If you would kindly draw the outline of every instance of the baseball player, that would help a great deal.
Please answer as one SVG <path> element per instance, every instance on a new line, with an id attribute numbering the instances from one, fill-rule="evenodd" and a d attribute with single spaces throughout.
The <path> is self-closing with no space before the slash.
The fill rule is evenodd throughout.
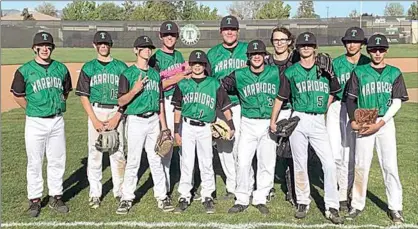
<path id="1" fill-rule="evenodd" d="M 247 62 L 247 57 L 246 52 L 248 44 L 246 42 L 238 41 L 239 29 L 239 23 L 236 17 L 230 15 L 222 18 L 220 25 L 220 33 L 224 42 L 211 48 L 207 54 L 211 69 L 212 76 L 219 80 L 223 79 L 235 70 L 246 66 Z M 236 130 L 235 138 L 231 141 L 223 140 L 215 140 L 222 168 L 226 176 L 226 198 L 230 199 L 234 198 L 234 195 L 236 183 L 236 150 L 240 134 L 240 127 L 241 109 L 239 103 L 238 96 L 230 94 L 230 98 L 233 105 L 231 109 Z M 218 117 L 219 118 L 225 119 L 220 111 Z M 255 183 L 251 180 L 251 184 Z"/>
<path id="2" fill-rule="evenodd" d="M 27 196 L 29 200 L 29 205 L 28 214 L 32 217 L 36 217 L 40 214 L 41 208 L 41 199 L 43 192 L 42 164 L 45 153 L 47 160 L 47 181 L 49 196 L 49 207 L 61 213 L 65 213 L 69 212 L 69 208 L 63 201 L 61 197 L 63 193 L 63 179 L 66 162 L 66 144 L 63 115 L 66 110 L 66 102 L 69 93 L 72 89 L 72 83 L 69 71 L 65 65 L 51 58 L 51 54 L 55 48 L 53 37 L 49 32 L 40 32 L 34 35 L 32 49 L 35 54 L 35 58 L 19 67 L 15 72 L 10 91 L 13 93 L 15 101 L 25 110 L 26 117 L 25 124 L 25 144 L 28 162 L 27 163 Z"/>
<path id="3" fill-rule="evenodd" d="M 250 202 L 251 168 L 252 163 L 255 153 L 257 157 L 257 183 L 256 188 L 253 192 L 252 204 L 263 214 L 268 214 L 269 211 L 266 205 L 268 195 L 274 184 L 274 177 L 276 157 L 276 137 L 270 134 L 268 130 L 272 107 L 279 88 L 279 70 L 276 65 L 264 65 L 264 59 L 267 52 L 265 44 L 260 40 L 254 40 L 248 43 L 247 53 L 249 61 L 249 66 L 244 68 L 238 69 L 222 80 L 222 85 L 228 92 L 237 94 L 240 100 L 242 116 L 240 126 L 241 133 L 238 144 L 237 165 L 237 183 L 235 192 L 236 198 L 234 206 L 229 209 L 228 213 L 237 213 L 242 212 L 247 209 Z"/>
<path id="4" fill-rule="evenodd" d="M 357 134 L 356 141 L 355 170 L 355 175 L 352 193 L 352 197 L 351 208 L 347 219 L 352 219 L 359 215 L 365 206 L 369 171 L 373 155 L 374 146 L 376 149 L 383 175 L 388 200 L 389 216 L 394 223 L 403 223 L 404 221 L 402 210 L 402 188 L 398 172 L 395 124 L 393 118 L 401 107 L 401 103 L 408 100 L 408 96 L 402 73 L 398 68 L 385 63 L 385 56 L 389 47 L 388 40 L 384 35 L 376 34 L 369 38 L 367 46 L 367 51 L 370 56 L 371 60 L 370 64 L 359 66 L 355 68 L 347 85 L 347 108 L 353 130 L 360 130 L 354 118 L 354 109 L 361 108 L 369 109 L 378 108 L 378 117 L 376 123 L 368 125 L 367 123 Z"/>
<path id="5" fill-rule="evenodd" d="M 160 131 L 160 125 L 162 131 L 167 129 L 165 117 L 163 92 L 162 85 L 159 73 L 148 65 L 148 61 L 155 47 L 151 39 L 147 36 L 139 36 L 134 43 L 134 51 L 137 58 L 136 63 L 125 70 L 120 77 L 118 100 L 119 106 L 126 108 L 125 113 L 127 115 L 126 126 L 128 152 L 127 161 L 122 189 L 122 198 L 116 213 L 119 214 L 127 214 L 132 206 L 132 202 L 135 197 L 134 193 L 137 185 L 138 177 L 137 175 L 143 149 L 145 148 L 154 185 L 154 197 L 157 199 L 158 207 L 164 211 L 170 211 L 174 210 L 170 200 L 167 196 L 167 179 L 161 157 L 156 154 L 155 149 L 156 142 Z"/>
<path id="6" fill-rule="evenodd" d="M 326 128 L 324 115 L 329 104 L 328 100 L 341 90 L 337 79 L 334 77 L 332 72 L 318 76 L 317 66 L 315 64 L 315 53 L 317 46 L 315 35 L 309 32 L 304 32 L 299 35 L 296 40 L 296 47 L 299 51 L 301 60 L 288 68 L 284 73 L 279 92 L 275 100 L 270 123 L 270 128 L 272 132 L 276 132 L 276 122 L 284 100 L 289 99 L 291 94 L 292 108 L 294 111 L 291 115 L 300 117 L 300 121 L 290 137 L 290 144 L 292 151 L 294 165 L 295 187 L 298 205 L 295 217 L 300 219 L 306 217 L 311 200 L 309 199 L 310 189 L 307 164 L 308 156 L 307 152 L 309 143 L 311 144 L 322 163 L 324 175 L 324 188 L 325 194 L 324 199 L 326 212 L 325 213 L 326 217 L 336 224 L 343 224 L 343 218 L 339 216 L 339 206 L 337 184 L 336 168 L 333 157 Z"/>
<path id="7" fill-rule="evenodd" d="M 195 156 L 197 154 L 201 178 L 201 191 L 202 203 L 207 213 L 215 213 L 213 199 L 211 195 L 215 190 L 215 177 L 212 162 L 213 157 L 212 138 L 212 132 L 210 126 L 216 119 L 216 107 L 224 113 L 226 120 L 233 133 L 234 128 L 230 108 L 232 104 L 225 90 L 215 78 L 209 77 L 205 69 L 208 62 L 206 54 L 200 50 L 195 50 L 190 53 L 189 61 L 192 71 L 192 79 L 183 80 L 179 82 L 175 89 L 172 103 L 175 107 L 175 116 L 174 131 L 177 144 L 182 146 L 182 154 L 180 166 L 181 175 L 178 190 L 180 194 L 179 202 L 174 213 L 180 213 L 187 209 L 190 204 L 194 168 Z M 179 132 L 180 122 L 183 119 L 181 134 Z"/>
<path id="8" fill-rule="evenodd" d="M 331 148 L 333 153 L 337 169 L 337 178 L 339 190 L 340 211 L 348 211 L 348 190 L 351 190 L 354 179 L 354 171 L 355 137 L 350 125 L 348 118 L 345 101 L 342 101 L 346 83 L 350 77 L 352 70 L 358 65 L 368 64 L 371 60 L 366 56 L 361 53 L 362 46 L 368 41 L 364 36 L 364 31 L 358 27 L 352 27 L 346 30 L 345 36 L 341 39 L 346 49 L 346 53 L 338 57 L 333 60 L 333 68 L 342 90 L 338 93 L 336 95 L 328 110 L 326 121 L 327 129 L 330 139 Z"/>
<path id="9" fill-rule="evenodd" d="M 113 189 L 113 196 L 118 199 L 121 195 L 121 190 L 126 162 L 124 154 L 124 122 L 122 118 L 123 111 L 119 110 L 118 102 L 117 98 L 120 74 L 128 67 L 125 63 L 112 57 L 110 53 L 113 42 L 110 34 L 105 31 L 97 31 L 93 39 L 93 46 L 96 50 L 97 54 L 96 58 L 84 64 L 80 72 L 75 94 L 79 96 L 84 109 L 88 116 L 88 160 L 87 173 L 90 186 L 89 199 L 89 204 L 91 208 L 95 209 L 100 206 L 102 193 L 102 186 L 101 182 L 102 176 L 102 159 L 103 153 L 96 149 L 95 143 L 101 131 L 117 129 L 120 141 L 119 148 L 116 152 L 109 152 L 109 156 L 112 175 Z"/>

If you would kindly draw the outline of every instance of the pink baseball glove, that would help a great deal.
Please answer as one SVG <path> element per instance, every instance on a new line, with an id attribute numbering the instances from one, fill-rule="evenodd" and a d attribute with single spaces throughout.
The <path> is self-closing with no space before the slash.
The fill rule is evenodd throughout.
<path id="1" fill-rule="evenodd" d="M 184 63 L 175 68 L 169 70 L 165 70 L 159 73 L 162 80 L 163 81 L 169 79 L 178 73 L 183 73 L 187 74 L 191 72 L 190 68 L 189 67 L 188 61 L 185 61 Z M 164 89 L 164 91 L 167 91 L 173 88 L 175 86 L 173 85 L 170 86 Z"/>

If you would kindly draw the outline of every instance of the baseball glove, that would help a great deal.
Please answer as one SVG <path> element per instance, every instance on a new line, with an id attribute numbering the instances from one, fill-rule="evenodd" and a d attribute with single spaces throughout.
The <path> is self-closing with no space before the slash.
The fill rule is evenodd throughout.
<path id="1" fill-rule="evenodd" d="M 100 132 L 95 144 L 96 149 L 101 152 L 106 152 L 113 153 L 117 151 L 119 147 L 120 142 L 119 141 L 119 132 L 118 134 L 117 130 L 109 130 L 111 131 L 106 131 Z"/>
<path id="2" fill-rule="evenodd" d="M 378 116 L 378 109 L 356 109 L 354 114 L 356 123 L 361 127 L 365 124 L 375 124 Z"/>
<path id="3" fill-rule="evenodd" d="M 283 119 L 276 123 L 277 125 L 277 130 L 274 134 L 279 137 L 289 137 L 295 129 L 297 125 L 300 120 L 300 118 L 296 116 L 295 116 L 288 119 Z"/>
<path id="4" fill-rule="evenodd" d="M 318 76 L 318 80 L 321 75 L 325 75 L 327 78 L 331 78 L 335 76 L 334 75 L 332 64 L 332 58 L 326 53 L 320 53 L 316 56 L 315 60 L 315 64 L 319 67 L 317 67 Z"/>
<path id="5" fill-rule="evenodd" d="M 213 138 L 216 139 L 230 140 L 231 138 L 231 130 L 230 128 L 226 122 L 220 119 L 218 119 L 215 123 L 211 123 L 211 129 Z"/>
<path id="6" fill-rule="evenodd" d="M 155 151 L 160 157 L 164 157 L 169 154 L 172 150 L 173 148 L 174 142 L 170 129 L 166 129 L 166 130 L 161 131 L 159 135 L 158 136 L 157 141 L 155 147 Z"/>
<path id="7" fill-rule="evenodd" d="M 178 73 L 183 73 L 187 74 L 191 71 L 188 69 L 189 65 L 187 61 L 177 67 L 172 69 L 168 69 L 160 72 L 160 76 L 162 81 L 169 79 Z M 173 85 L 170 86 L 164 89 L 164 91 L 167 91 L 173 88 L 175 86 Z"/>

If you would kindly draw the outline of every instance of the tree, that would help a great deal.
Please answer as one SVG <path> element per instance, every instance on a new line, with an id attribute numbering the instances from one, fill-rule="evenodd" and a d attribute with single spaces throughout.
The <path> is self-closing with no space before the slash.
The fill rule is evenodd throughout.
<path id="1" fill-rule="evenodd" d="M 356 9 L 355 9 L 351 11 L 349 15 L 350 18 L 355 18 L 360 16 Z"/>
<path id="2" fill-rule="evenodd" d="M 198 5 L 196 1 L 194 0 L 187 0 L 183 1 L 180 1 L 175 4 L 175 7 L 178 15 L 177 19 L 182 20 L 188 21 L 189 20 L 215 20 L 219 19 L 218 12 L 216 8 L 212 9 L 212 11 L 210 7 L 200 4 Z"/>
<path id="3" fill-rule="evenodd" d="M 66 5 L 67 6 L 63 8 L 63 14 L 62 18 L 65 20 L 94 20 L 98 17 L 96 9 L 96 5 L 94 1 L 74 0 L 73 2 Z"/>
<path id="4" fill-rule="evenodd" d="M 267 2 L 261 1 L 234 1 L 228 8 L 229 13 L 234 16 L 242 20 L 245 19 L 254 19 L 257 13 Z"/>
<path id="5" fill-rule="evenodd" d="M 136 5 L 132 2 L 134 1 L 129 0 L 125 0 L 123 4 L 122 2 L 123 10 L 123 20 L 129 20 L 136 7 Z"/>
<path id="6" fill-rule="evenodd" d="M 289 18 L 291 8 L 287 3 L 286 6 L 283 6 L 283 1 L 279 0 L 271 0 L 260 9 L 259 9 L 255 17 L 257 19 L 278 19 Z"/>
<path id="7" fill-rule="evenodd" d="M 164 1 L 162 2 L 149 0 L 142 4 L 143 5 L 138 5 L 132 13 L 130 20 L 156 21 L 155 20 L 161 21 L 168 20 L 175 20 L 177 17 L 176 7 L 172 2 Z"/>
<path id="8" fill-rule="evenodd" d="M 319 18 L 319 15 L 315 14 L 313 1 L 311 0 L 302 0 L 299 5 L 297 12 L 296 18 Z"/>
<path id="9" fill-rule="evenodd" d="M 387 16 L 400 16 L 404 15 L 404 7 L 399 3 L 389 3 L 385 5 L 384 15 Z"/>
<path id="10" fill-rule="evenodd" d="M 96 10 L 97 11 L 96 13 L 97 17 L 94 19 L 99 20 L 123 20 L 124 18 L 124 8 L 116 5 L 115 3 L 111 2 L 105 2 L 97 7 Z"/>
<path id="11" fill-rule="evenodd" d="M 198 10 L 192 20 L 219 20 L 220 18 L 219 14 L 218 16 L 218 11 L 216 7 L 215 8 L 211 10 L 212 9 L 208 6 L 207 6 L 200 4 Z"/>
<path id="12" fill-rule="evenodd" d="M 24 8 L 22 11 L 21 16 L 23 16 L 23 20 L 35 20 L 33 17 L 33 15 L 29 13 L 28 8 Z"/>
<path id="13" fill-rule="evenodd" d="M 50 16 L 57 17 L 57 11 L 55 7 L 52 3 L 43 2 L 42 4 L 37 6 L 35 9 L 36 11 Z"/>
<path id="14" fill-rule="evenodd" d="M 413 2 L 408 10 L 408 16 L 410 16 L 412 20 L 418 20 L 418 1 L 414 2 Z"/>

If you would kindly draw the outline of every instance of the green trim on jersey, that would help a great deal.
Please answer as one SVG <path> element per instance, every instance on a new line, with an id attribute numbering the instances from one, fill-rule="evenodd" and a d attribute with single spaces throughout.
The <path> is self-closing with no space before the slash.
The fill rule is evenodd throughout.
<path id="1" fill-rule="evenodd" d="M 156 57 L 156 61 L 158 65 L 160 71 L 169 70 L 173 69 L 178 67 L 185 62 L 184 58 L 182 54 L 182 53 L 177 50 L 174 50 L 174 55 L 172 56 L 166 53 L 159 49 L 154 54 Z M 174 92 L 174 86 L 173 88 L 169 90 L 164 92 L 164 97 L 172 96 Z"/>
<path id="2" fill-rule="evenodd" d="M 274 65 L 264 65 L 264 71 L 258 76 L 251 72 L 250 67 L 241 68 L 235 71 L 235 80 L 240 100 L 242 116 L 249 118 L 264 119 L 269 119 L 271 116 L 272 110 L 276 96 L 277 96 L 280 85 L 279 74 L 279 68 Z"/>
<path id="3" fill-rule="evenodd" d="M 246 54 L 248 43 L 239 41 L 237 45 L 232 53 L 225 48 L 221 43 L 211 48 L 207 53 L 208 59 L 211 66 L 212 76 L 219 80 L 223 79 L 230 74 L 235 70 L 246 66 L 248 58 Z M 240 99 L 235 95 L 229 95 L 231 100 L 232 104 L 238 104 Z"/>
<path id="4" fill-rule="evenodd" d="M 329 80 L 326 77 L 322 76 L 318 79 L 317 74 L 317 70 L 315 66 L 308 71 L 305 70 L 298 62 L 286 69 L 285 73 L 285 77 L 289 80 L 291 91 L 291 96 L 293 109 L 300 112 L 324 114 L 327 110 L 327 106 L 330 90 Z"/>
<path id="5" fill-rule="evenodd" d="M 204 81 L 197 83 L 192 79 L 185 79 L 179 82 L 178 85 L 182 93 L 182 116 L 192 119 L 197 120 L 208 123 L 214 122 L 216 118 L 216 114 L 217 92 L 220 86 L 220 82 L 214 78 L 210 77 L 206 77 Z"/>
<path id="6" fill-rule="evenodd" d="M 358 81 L 358 108 L 363 108 L 368 109 L 379 108 L 379 116 L 383 116 L 387 111 L 391 104 L 392 98 L 392 87 L 394 83 L 397 78 L 401 73 L 400 69 L 391 65 L 387 65 L 381 74 L 372 68 L 370 64 L 367 65 L 359 66 L 354 69 L 355 74 L 357 75 Z"/>
<path id="7" fill-rule="evenodd" d="M 90 103 L 112 104 L 117 105 L 118 101 L 117 94 L 118 96 L 119 78 L 123 71 L 129 67 L 125 63 L 114 58 L 111 62 L 104 66 L 96 59 L 93 59 L 83 65 L 82 70 L 90 79 L 90 94 L 89 99 Z"/>
<path id="8" fill-rule="evenodd" d="M 357 66 L 365 65 L 370 63 L 370 58 L 362 54 L 361 55 L 357 64 L 353 64 L 347 60 L 346 56 L 347 55 L 343 54 L 333 60 L 333 68 L 336 76 L 339 82 L 340 86 L 342 90 L 338 93 L 335 95 L 340 99 L 342 99 L 347 81 L 348 81 L 354 68 Z"/>
<path id="9" fill-rule="evenodd" d="M 46 70 L 44 67 L 38 65 L 35 60 L 31 60 L 17 69 L 22 75 L 24 79 L 27 105 L 25 111 L 26 115 L 32 117 L 43 117 L 63 113 L 66 111 L 66 101 L 63 94 L 64 91 L 63 84 L 68 71 L 65 65 L 59 62 L 54 60 Z"/>
<path id="10" fill-rule="evenodd" d="M 135 65 L 132 65 L 123 72 L 123 74 L 129 82 L 129 90 L 131 90 L 138 79 L 140 74 L 142 73 L 142 78 L 148 77 L 148 83 L 144 87 L 142 91 L 136 96 L 132 100 L 128 105 L 125 114 L 130 115 L 143 114 L 149 112 L 159 112 L 160 108 L 160 77 L 158 72 L 152 68 L 149 68 L 147 72 L 140 69 Z"/>

